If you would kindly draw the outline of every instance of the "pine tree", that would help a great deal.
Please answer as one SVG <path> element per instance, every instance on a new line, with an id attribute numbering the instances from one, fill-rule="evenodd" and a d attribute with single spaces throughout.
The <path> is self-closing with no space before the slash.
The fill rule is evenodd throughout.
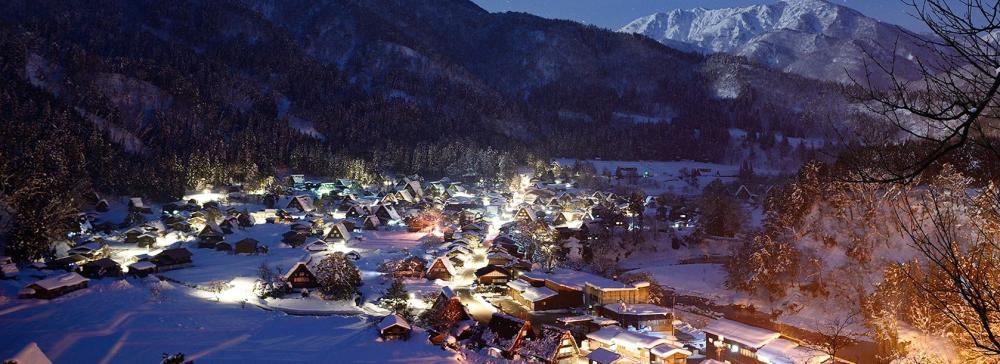
<path id="1" fill-rule="evenodd" d="M 379 302 L 380 307 L 390 310 L 402 316 L 408 320 L 413 319 L 413 314 L 409 304 L 409 295 L 402 280 L 397 278 L 393 280 L 392 284 L 390 286 L 385 292 Z"/>

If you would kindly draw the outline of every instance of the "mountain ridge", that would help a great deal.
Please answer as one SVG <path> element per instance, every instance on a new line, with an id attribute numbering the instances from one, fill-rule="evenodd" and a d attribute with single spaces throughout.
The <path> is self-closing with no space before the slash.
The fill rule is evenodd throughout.
<path id="1" fill-rule="evenodd" d="M 639 18 L 620 28 L 620 32 L 646 35 L 669 46 L 679 43 L 685 44 L 702 53 L 722 52 L 741 56 L 783 71 L 823 80 L 850 83 L 852 77 L 862 77 L 866 50 L 880 59 L 896 56 L 900 61 L 901 75 L 910 80 L 919 76 L 915 59 L 933 56 L 913 40 L 917 35 L 902 28 L 868 17 L 856 10 L 823 0 L 781 0 L 772 3 L 720 9 L 677 9 L 667 12 L 659 12 Z M 900 47 L 892 54 L 892 48 L 898 38 Z"/>

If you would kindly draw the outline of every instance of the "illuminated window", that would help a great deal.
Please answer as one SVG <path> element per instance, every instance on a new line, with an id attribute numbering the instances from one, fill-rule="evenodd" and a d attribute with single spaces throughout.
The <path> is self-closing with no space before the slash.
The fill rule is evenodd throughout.
<path id="1" fill-rule="evenodd" d="M 735 344 L 730 344 L 730 348 L 729 348 L 731 352 L 735 353 L 739 352 L 739 346 Z"/>

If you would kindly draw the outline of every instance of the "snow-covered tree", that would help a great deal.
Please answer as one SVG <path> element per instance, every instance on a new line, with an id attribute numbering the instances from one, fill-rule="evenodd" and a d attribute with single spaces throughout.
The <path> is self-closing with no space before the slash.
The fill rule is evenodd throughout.
<path id="1" fill-rule="evenodd" d="M 323 294 L 324 298 L 332 300 L 347 300 L 353 298 L 362 284 L 360 272 L 353 262 L 343 254 L 338 252 L 325 257 L 317 264 L 315 274 L 317 278 L 319 286 L 319 291 Z"/>
<path id="2" fill-rule="evenodd" d="M 379 306 L 392 311 L 402 316 L 408 320 L 412 320 L 413 316 L 412 310 L 409 304 L 409 295 L 403 282 L 401 279 L 394 279 L 379 301 Z"/>
<path id="3" fill-rule="evenodd" d="M 728 274 L 725 284 L 728 288 L 749 292 L 754 292 L 762 290 L 772 297 L 780 297 L 785 294 L 785 290 L 795 282 L 799 271 L 800 253 L 792 244 L 784 240 L 776 240 L 765 234 L 758 234 L 735 249 L 731 258 L 724 266 Z"/>
<path id="4" fill-rule="evenodd" d="M 746 220 L 746 214 L 742 207 L 721 181 L 715 180 L 705 187 L 700 203 L 701 210 L 702 214 L 699 220 L 699 228 L 708 234 L 717 236 L 732 237 L 741 231 L 742 227 Z"/>

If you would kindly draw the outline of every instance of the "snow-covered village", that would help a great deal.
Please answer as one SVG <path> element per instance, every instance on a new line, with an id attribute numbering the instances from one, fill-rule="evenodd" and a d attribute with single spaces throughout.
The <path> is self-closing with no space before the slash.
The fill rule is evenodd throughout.
<path id="1" fill-rule="evenodd" d="M 486 0 L 160 1 L 142 0 L 13 0 L 0 11 L 0 358 L 4 364 L 99 363 L 278 363 L 839 364 L 1000 363 L 1000 6 L 994 1 L 958 0 L 682 0 L 672 1 Z"/>

